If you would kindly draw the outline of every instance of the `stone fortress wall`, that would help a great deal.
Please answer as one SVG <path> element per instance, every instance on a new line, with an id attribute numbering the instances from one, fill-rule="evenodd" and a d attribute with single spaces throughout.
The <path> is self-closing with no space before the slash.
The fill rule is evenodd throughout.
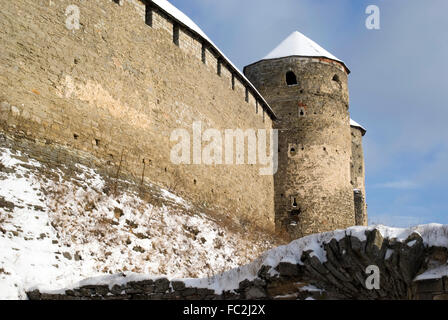
<path id="1" fill-rule="evenodd" d="M 247 81 L 210 41 L 149 0 L 100 0 L 92 1 L 70 0 L 20 0 L 4 2 L 0 16 L 0 40 L 2 44 L 0 55 L 0 129 L 6 133 L 22 136 L 42 144 L 55 145 L 95 157 L 99 161 L 94 165 L 103 167 L 114 176 L 121 172 L 135 180 L 155 183 L 191 201 L 198 206 L 236 217 L 242 223 L 251 223 L 270 230 L 285 230 L 294 237 L 366 223 L 366 211 L 360 212 L 361 218 L 355 219 L 353 188 L 362 190 L 364 200 L 356 207 L 365 208 L 364 167 L 361 140 L 357 128 L 352 128 L 353 141 L 350 135 L 348 104 L 347 71 L 343 65 L 329 59 L 296 57 L 260 62 L 246 68 Z M 279 171 L 274 177 L 260 175 L 260 165 L 174 165 L 170 159 L 171 148 L 177 143 L 169 140 L 174 129 L 183 128 L 192 133 L 193 121 L 201 121 L 203 129 L 279 129 Z M 66 26 L 69 5 L 76 5 L 80 10 L 80 30 L 69 30 Z M 299 80 L 298 85 L 288 86 L 284 84 L 285 72 L 293 70 Z"/>
<path id="2" fill-rule="evenodd" d="M 259 165 L 173 165 L 170 160 L 170 151 L 175 142 L 169 141 L 172 130 L 184 128 L 191 132 L 193 121 L 202 121 L 202 129 L 271 129 L 274 114 L 253 87 L 204 39 L 175 20 L 168 14 L 150 2 L 133 0 L 123 1 L 100 0 L 94 1 L 68 0 L 20 0 L 3 2 L 0 17 L 0 79 L 1 129 L 7 133 L 18 134 L 42 143 L 59 145 L 95 156 L 112 172 L 120 170 L 139 180 L 143 179 L 163 186 L 198 205 L 225 213 L 234 213 L 239 219 L 251 222 L 270 230 L 274 229 L 274 204 L 273 177 L 259 175 Z M 71 4 L 80 8 L 80 30 L 66 29 L 66 9 Z"/>

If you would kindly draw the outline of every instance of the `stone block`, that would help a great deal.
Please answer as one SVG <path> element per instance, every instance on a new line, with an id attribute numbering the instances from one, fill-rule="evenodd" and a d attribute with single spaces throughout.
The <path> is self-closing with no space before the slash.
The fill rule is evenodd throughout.
<path id="1" fill-rule="evenodd" d="M 171 282 L 171 285 L 175 291 L 180 291 L 185 289 L 185 283 L 181 281 L 175 281 Z"/>
<path id="2" fill-rule="evenodd" d="M 433 300 L 448 300 L 448 294 L 447 293 L 443 294 L 435 295 L 433 298 Z"/>
<path id="3" fill-rule="evenodd" d="M 418 281 L 414 284 L 416 284 L 416 292 L 419 293 L 427 293 L 431 292 L 435 293 L 439 292 L 443 292 L 443 283 L 442 279 L 432 279 L 428 280 L 424 280 Z"/>

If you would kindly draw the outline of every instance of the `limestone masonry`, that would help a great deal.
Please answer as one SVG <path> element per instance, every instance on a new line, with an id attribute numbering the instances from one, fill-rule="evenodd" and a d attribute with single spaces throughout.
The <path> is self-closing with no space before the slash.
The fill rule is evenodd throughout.
<path id="1" fill-rule="evenodd" d="M 28 140 L 39 148 L 66 149 L 93 163 L 99 168 L 130 179 L 158 184 L 202 207 L 233 216 L 242 224 L 248 223 L 297 238 L 313 233 L 323 232 L 367 223 L 364 162 L 362 138 L 367 131 L 349 117 L 348 75 L 350 71 L 344 63 L 298 32 L 293 33 L 267 57 L 244 68 L 244 75 L 231 62 L 191 20 L 165 0 L 144 1 L 140 0 L 18 0 L 2 1 L 0 17 L 0 129 L 5 134 Z M 278 172 L 274 175 L 259 175 L 260 164 L 206 164 L 176 165 L 170 159 L 170 153 L 175 143 L 170 138 L 173 131 L 181 128 L 191 131 L 193 121 L 202 123 L 202 130 L 213 128 L 223 132 L 227 129 L 278 129 Z M 80 28 L 69 28 L 66 23 L 72 23 L 78 9 Z"/>

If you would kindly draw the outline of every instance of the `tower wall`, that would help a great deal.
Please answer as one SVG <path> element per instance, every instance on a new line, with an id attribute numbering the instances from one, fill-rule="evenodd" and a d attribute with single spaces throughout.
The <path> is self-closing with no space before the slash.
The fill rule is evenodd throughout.
<path id="1" fill-rule="evenodd" d="M 258 62 L 245 68 L 245 74 L 262 94 L 271 106 L 279 119 L 273 124 L 279 131 L 279 167 L 274 179 L 276 228 L 288 232 L 293 238 L 355 225 L 353 188 L 350 182 L 351 138 L 350 123 L 348 108 L 349 98 L 347 83 L 347 73 L 342 65 L 331 60 L 319 58 L 289 57 Z M 297 85 L 286 85 L 286 75 L 288 71 L 293 71 L 298 81 Z"/>
<path id="2" fill-rule="evenodd" d="M 365 177 L 365 171 L 364 156 L 362 142 L 363 135 L 364 131 L 360 128 L 356 127 L 351 127 L 352 144 L 351 173 L 351 182 L 353 186 L 354 191 L 355 203 L 355 213 L 356 225 L 367 225 L 367 209 L 366 200 Z"/>

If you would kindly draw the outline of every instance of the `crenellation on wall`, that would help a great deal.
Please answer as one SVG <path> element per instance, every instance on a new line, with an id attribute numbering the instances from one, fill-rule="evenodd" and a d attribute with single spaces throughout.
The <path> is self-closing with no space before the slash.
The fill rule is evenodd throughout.
<path id="1" fill-rule="evenodd" d="M 200 60 L 202 57 L 202 41 L 196 37 L 190 32 L 183 28 L 180 28 L 180 33 L 179 44 L 180 48 L 186 52 L 187 53 Z"/>
<path id="2" fill-rule="evenodd" d="M 242 99 L 244 99 L 245 95 L 245 86 L 242 82 L 240 78 L 241 77 L 235 77 L 235 91 L 242 96 Z"/>
<path id="3" fill-rule="evenodd" d="M 151 7 L 152 13 L 152 28 L 165 30 L 172 37 L 173 35 L 173 21 L 165 14 L 153 6 Z"/>
<path id="4" fill-rule="evenodd" d="M 206 51 L 206 66 L 208 67 L 210 71 L 216 74 L 217 74 L 217 70 L 218 58 L 215 54 L 210 48 L 211 47 L 207 46 Z"/>
<path id="5" fill-rule="evenodd" d="M 232 71 L 228 68 L 227 64 L 223 63 L 221 65 L 221 77 L 225 83 L 227 88 L 231 90 L 232 88 Z"/>
<path id="6" fill-rule="evenodd" d="M 248 93 L 248 102 L 249 106 L 254 112 L 255 114 L 256 110 L 256 99 L 253 94 L 251 90 L 249 90 Z"/>

